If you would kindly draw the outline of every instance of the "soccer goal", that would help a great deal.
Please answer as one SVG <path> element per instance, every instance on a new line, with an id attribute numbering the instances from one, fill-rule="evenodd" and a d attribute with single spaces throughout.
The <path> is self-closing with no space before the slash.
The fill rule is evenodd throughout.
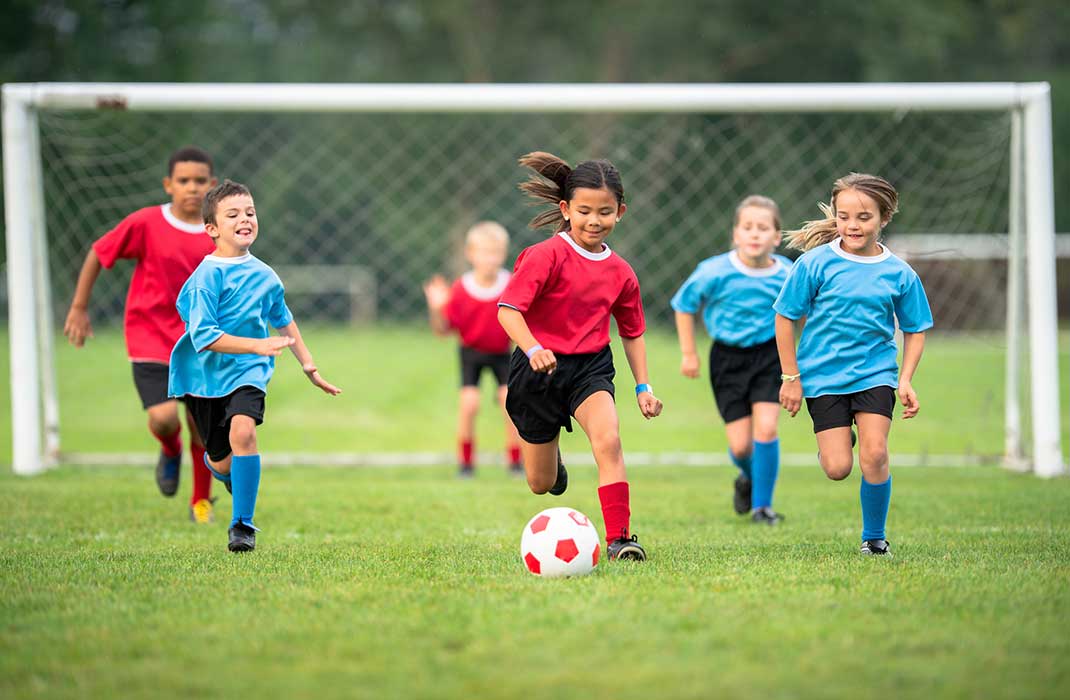
<path id="1" fill-rule="evenodd" d="M 191 142 L 215 154 L 218 174 L 252 184 L 261 213 L 281 235 L 263 236 L 256 253 L 286 272 L 297 317 L 337 325 L 421 320 L 425 310 L 418 282 L 438 270 L 455 272 L 464 229 L 476 220 L 497 218 L 514 234 L 513 253 L 544 235 L 524 230 L 530 214 L 516 190 L 518 156 L 530 150 L 550 150 L 570 160 L 607 156 L 624 173 L 630 218 L 612 243 L 638 270 L 650 325 L 671 332 L 670 295 L 698 260 L 730 246 L 731 216 L 738 199 L 757 191 L 780 202 L 787 228 L 813 217 L 835 178 L 852 170 L 879 173 L 899 187 L 903 210 L 888 229 L 888 244 L 920 271 L 938 322 L 932 337 L 949 338 L 985 356 L 976 369 L 959 362 L 960 382 L 983 384 L 982 398 L 962 404 L 965 429 L 996 443 L 958 448 L 1047 476 L 1063 473 L 1059 392 L 1050 96 L 1048 84 L 965 84 L 749 85 L 548 85 L 10 84 L 3 88 L 3 145 L 14 470 L 34 474 L 85 447 L 61 442 L 56 340 L 82 259 L 91 242 L 131 211 L 163 201 L 159 183 L 170 150 Z M 92 308 L 96 328 L 120 328 L 128 268 L 98 280 Z"/>

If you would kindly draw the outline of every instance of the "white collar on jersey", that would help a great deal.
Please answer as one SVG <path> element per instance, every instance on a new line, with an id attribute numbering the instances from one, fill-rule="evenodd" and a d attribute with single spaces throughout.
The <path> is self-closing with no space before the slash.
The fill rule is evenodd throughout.
<path id="1" fill-rule="evenodd" d="M 462 285 L 466 292 L 474 299 L 482 301 L 495 301 L 499 298 L 509 282 L 510 276 L 509 272 L 503 269 L 499 269 L 496 281 L 489 287 L 480 286 L 476 280 L 474 272 L 469 272 L 462 275 L 461 280 Z"/>
<path id="2" fill-rule="evenodd" d="M 205 233 L 205 228 L 203 223 L 199 224 L 190 224 L 179 219 L 173 214 L 171 202 L 161 205 L 161 212 L 166 221 L 173 227 L 186 233 L 194 234 Z"/>
<path id="3" fill-rule="evenodd" d="M 594 261 L 601 261 L 607 259 L 612 253 L 608 245 L 603 243 L 603 251 L 597 253 L 593 253 L 583 248 L 576 243 L 566 231 L 562 231 L 557 234 L 564 239 L 578 254 L 587 259 Z"/>
<path id="4" fill-rule="evenodd" d="M 881 243 L 878 243 L 882 251 L 878 256 L 861 256 L 853 254 L 843 250 L 841 246 L 841 239 L 838 238 L 828 244 L 831 249 L 838 255 L 843 258 L 852 261 L 867 264 L 873 264 L 881 262 L 889 258 L 892 254 L 890 250 Z"/>
<path id="5" fill-rule="evenodd" d="M 246 254 L 236 257 L 224 257 L 211 254 L 205 256 L 205 260 L 210 260 L 217 263 L 231 265 L 235 265 L 242 264 L 251 260 L 253 257 L 248 251 Z"/>
<path id="6" fill-rule="evenodd" d="M 779 273 L 784 266 L 782 262 L 776 258 L 772 258 L 774 264 L 765 268 L 755 268 L 748 266 L 741 260 L 737 250 L 733 249 L 729 254 L 729 261 L 736 270 L 747 276 L 759 278 L 773 276 Z"/>

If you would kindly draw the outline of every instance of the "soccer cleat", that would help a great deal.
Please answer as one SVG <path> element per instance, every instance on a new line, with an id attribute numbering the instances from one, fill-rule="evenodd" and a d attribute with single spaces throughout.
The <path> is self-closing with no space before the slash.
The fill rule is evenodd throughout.
<path id="1" fill-rule="evenodd" d="M 181 453 L 174 456 L 168 456 L 161 450 L 156 467 L 155 474 L 156 482 L 161 494 L 167 497 L 173 497 L 177 491 L 179 484 L 181 457 Z"/>
<path id="2" fill-rule="evenodd" d="M 229 551 L 238 552 L 253 551 L 255 548 L 255 530 L 247 526 L 242 523 L 238 523 L 230 528 L 228 532 L 229 538 L 228 547 Z"/>
<path id="3" fill-rule="evenodd" d="M 742 515 L 751 511 L 751 503 L 752 481 L 741 474 L 735 479 L 734 486 L 734 495 L 733 504 L 736 513 Z"/>
<path id="4" fill-rule="evenodd" d="M 861 554 L 866 556 L 877 555 L 884 555 L 891 556 L 890 547 L 890 543 L 886 540 L 882 539 L 866 540 L 861 544 Z"/>
<path id="5" fill-rule="evenodd" d="M 607 551 L 607 556 L 610 561 L 619 560 L 645 561 L 647 557 L 644 549 L 637 541 L 637 536 L 633 534 L 630 538 L 626 536 L 626 530 L 622 530 L 622 535 L 608 544 Z"/>
<path id="6" fill-rule="evenodd" d="M 560 496 L 567 490 L 568 484 L 568 474 L 561 456 L 560 450 L 558 450 L 557 457 L 557 477 L 555 483 L 548 491 L 551 495 Z"/>
<path id="7" fill-rule="evenodd" d="M 199 499 L 189 507 L 190 521 L 199 524 L 208 524 L 214 522 L 214 503 L 215 499 Z"/>
<path id="8" fill-rule="evenodd" d="M 508 468 L 509 475 L 518 476 L 522 476 L 526 473 L 521 463 L 511 463 Z"/>
<path id="9" fill-rule="evenodd" d="M 760 524 L 764 524 L 772 526 L 780 524 L 784 520 L 784 516 L 776 512 L 771 507 L 760 507 L 753 510 L 751 517 L 753 523 Z"/>
<path id="10" fill-rule="evenodd" d="M 458 473 L 458 477 L 464 479 L 468 479 L 474 477 L 474 466 L 469 464 L 465 465 L 459 465 Z"/>

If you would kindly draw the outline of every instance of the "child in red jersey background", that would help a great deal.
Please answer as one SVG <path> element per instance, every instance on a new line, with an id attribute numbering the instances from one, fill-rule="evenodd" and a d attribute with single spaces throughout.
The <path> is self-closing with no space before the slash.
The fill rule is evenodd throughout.
<path id="1" fill-rule="evenodd" d="M 201 208 L 206 192 L 216 184 L 211 156 L 198 147 L 183 147 L 172 154 L 162 186 L 172 201 L 133 212 L 92 244 L 79 275 L 76 290 L 63 329 L 71 344 L 79 348 L 93 335 L 88 310 L 92 289 L 102 269 L 110 269 L 118 259 L 136 259 L 125 307 L 124 334 L 134 380 L 142 405 L 148 414 L 148 428 L 161 447 L 156 469 L 156 481 L 162 495 L 170 497 L 177 492 L 182 451 L 177 401 L 168 398 L 168 366 L 172 348 L 185 330 L 175 306 L 179 290 L 204 257 L 214 251 L 214 244 L 205 231 Z M 211 476 L 203 464 L 204 447 L 187 413 L 192 457 L 193 487 L 190 503 L 190 517 L 194 522 L 205 523 L 212 521 Z"/>
<path id="2" fill-rule="evenodd" d="M 465 477 L 474 474 L 475 423 L 480 404 L 479 380 L 484 369 L 490 369 L 498 383 L 497 398 L 504 414 L 507 459 L 511 473 L 522 473 L 517 431 L 505 410 L 509 364 L 510 339 L 498 322 L 497 302 L 511 275 L 502 267 L 508 251 L 509 237 L 505 228 L 495 222 L 486 221 L 475 224 L 466 234 L 465 257 L 472 268 L 449 286 L 441 276 L 436 276 L 424 286 L 432 329 L 442 336 L 456 330 L 460 337 L 461 383 L 458 422 L 459 475 Z"/>

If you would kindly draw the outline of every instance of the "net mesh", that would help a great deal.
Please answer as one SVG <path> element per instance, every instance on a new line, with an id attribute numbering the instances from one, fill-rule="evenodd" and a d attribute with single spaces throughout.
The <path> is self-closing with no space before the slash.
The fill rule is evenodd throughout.
<path id="1" fill-rule="evenodd" d="M 262 227 L 255 254 L 278 269 L 288 286 L 288 302 L 300 319 L 340 322 L 417 318 L 425 314 L 420 282 L 435 273 L 457 274 L 463 269 L 462 240 L 467 227 L 481 219 L 499 220 L 513 234 L 512 255 L 548 234 L 525 228 L 533 213 L 515 186 L 525 177 L 515 160 L 530 150 L 550 150 L 571 162 L 590 157 L 611 158 L 623 174 L 629 214 L 609 241 L 637 270 L 650 323 L 671 326 L 670 296 L 699 260 L 729 248 L 734 205 L 746 194 L 762 193 L 780 202 L 786 228 L 818 215 L 816 202 L 827 198 L 833 179 L 851 170 L 882 174 L 899 188 L 903 209 L 886 232 L 891 249 L 912 234 L 983 234 L 1007 231 L 1010 117 L 1004 114 L 670 115 L 572 115 L 238 114 L 45 111 L 39 115 L 52 288 L 57 323 L 61 323 L 82 261 L 91 242 L 135 209 L 166 201 L 161 185 L 170 151 L 191 142 L 215 155 L 217 175 L 249 184 L 256 200 Z M 978 256 L 962 243 L 982 239 L 967 237 L 951 248 L 904 254 L 921 274 L 942 330 L 1002 330 L 1005 319 L 1006 259 L 998 254 Z M 132 264 L 102 276 L 94 289 L 93 316 L 95 324 L 119 323 Z"/>

